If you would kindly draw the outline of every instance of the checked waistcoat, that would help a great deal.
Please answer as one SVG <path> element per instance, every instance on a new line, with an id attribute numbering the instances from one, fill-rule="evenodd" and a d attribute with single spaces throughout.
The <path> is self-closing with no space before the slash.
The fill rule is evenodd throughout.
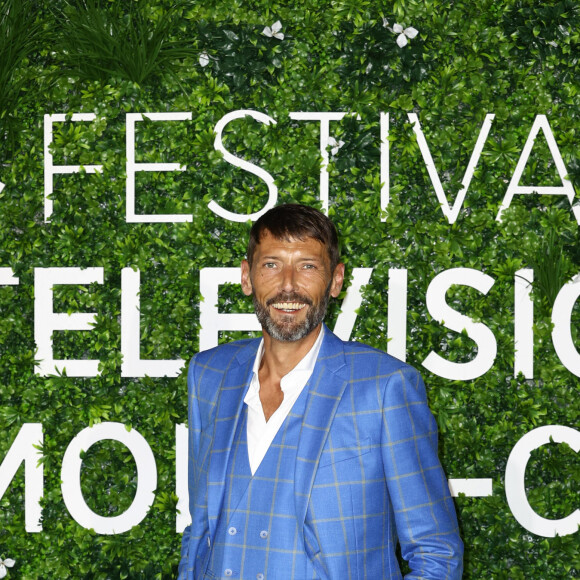
<path id="1" fill-rule="evenodd" d="M 218 523 L 206 573 L 208 579 L 293 580 L 306 580 L 318 578 L 305 552 L 303 536 L 298 526 L 295 512 L 294 479 L 297 448 L 308 391 L 305 387 L 275 437 L 259 467 L 253 477 L 250 470 L 247 447 L 247 405 L 243 406 L 243 416 L 238 425 L 228 466 L 223 507 Z"/>

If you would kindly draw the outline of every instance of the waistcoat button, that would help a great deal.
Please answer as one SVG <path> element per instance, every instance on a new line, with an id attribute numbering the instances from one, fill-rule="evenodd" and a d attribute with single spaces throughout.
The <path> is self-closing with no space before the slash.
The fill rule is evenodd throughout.
<path id="1" fill-rule="evenodd" d="M 225 576 L 232 576 L 232 572 L 233 573 L 231 569 L 226 569 L 224 572 Z"/>
<path id="2" fill-rule="evenodd" d="M 230 527 L 228 530 L 229 535 L 233 536 L 234 535 L 237 533 L 237 529 L 234 527 Z"/>
<path id="3" fill-rule="evenodd" d="M 262 530 L 259 535 L 260 535 L 260 538 L 265 539 L 268 537 L 268 531 L 264 530 Z"/>
<path id="4" fill-rule="evenodd" d="M 260 573 L 259 573 L 256 575 L 256 579 L 259 580 L 264 580 L 264 574 Z"/>

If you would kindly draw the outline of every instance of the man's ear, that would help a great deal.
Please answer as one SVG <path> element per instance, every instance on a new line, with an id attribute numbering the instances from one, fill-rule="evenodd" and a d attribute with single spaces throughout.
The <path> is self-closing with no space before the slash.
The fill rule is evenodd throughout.
<path id="1" fill-rule="evenodd" d="M 339 296 L 344 282 L 345 266 L 343 263 L 339 263 L 335 268 L 332 279 L 331 287 L 330 291 L 330 295 L 335 298 Z"/>
<path id="2" fill-rule="evenodd" d="M 250 296 L 253 292 L 251 281 L 250 272 L 250 266 L 247 260 L 243 260 L 241 264 L 241 284 L 243 293 L 247 296 Z"/>

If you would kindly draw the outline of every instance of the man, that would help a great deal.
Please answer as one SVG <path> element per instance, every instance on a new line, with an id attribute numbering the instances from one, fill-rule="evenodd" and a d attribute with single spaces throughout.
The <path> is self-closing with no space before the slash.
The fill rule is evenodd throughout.
<path id="1" fill-rule="evenodd" d="M 437 456 L 437 426 L 427 406 L 424 384 L 416 370 L 388 355 L 359 343 L 341 341 L 322 323 L 329 298 L 340 295 L 345 269 L 339 261 L 338 237 L 331 221 L 315 209 L 298 205 L 281 205 L 267 212 L 252 226 L 247 255 L 241 266 L 242 290 L 252 296 L 257 316 L 263 328 L 263 338 L 233 342 L 195 355 L 189 368 L 189 488 L 192 522 L 183 535 L 180 579 L 240 578 L 262 580 L 351 579 L 402 578 L 395 552 L 397 542 L 412 571 L 406 578 L 461 578 L 463 549 L 446 480 Z"/>

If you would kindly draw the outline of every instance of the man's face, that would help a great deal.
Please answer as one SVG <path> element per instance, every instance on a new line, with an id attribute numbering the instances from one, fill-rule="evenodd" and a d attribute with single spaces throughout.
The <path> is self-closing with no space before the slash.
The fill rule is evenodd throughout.
<path id="1" fill-rule="evenodd" d="M 273 338 L 279 341 L 297 341 L 305 337 L 320 325 L 324 317 L 329 298 L 338 296 L 342 287 L 344 275 L 344 264 L 339 264 L 332 273 L 327 248 L 315 238 L 279 240 L 266 231 L 255 250 L 251 270 L 247 261 L 242 262 L 242 289 L 246 295 L 252 294 L 257 317 L 264 330 Z"/>

